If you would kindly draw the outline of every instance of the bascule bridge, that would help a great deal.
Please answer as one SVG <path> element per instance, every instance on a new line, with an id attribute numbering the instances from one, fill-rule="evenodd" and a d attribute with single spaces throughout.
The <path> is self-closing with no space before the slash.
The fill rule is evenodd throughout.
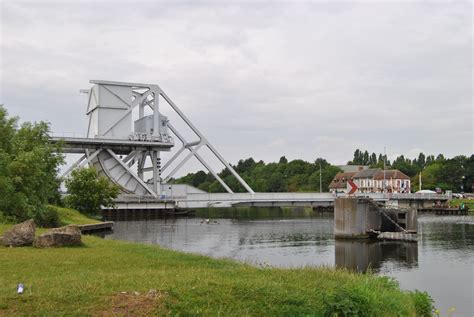
<path id="1" fill-rule="evenodd" d="M 155 84 L 131 83 L 96 80 L 92 80 L 90 89 L 81 91 L 88 95 L 86 114 L 88 118 L 87 135 L 83 137 L 68 137 L 52 136 L 52 142 L 62 142 L 64 153 L 78 153 L 83 155 L 63 173 L 64 178 L 73 169 L 87 165 L 92 166 L 102 175 L 107 177 L 120 188 L 121 193 L 116 201 L 116 209 L 163 209 L 242 206 L 328 206 L 333 204 L 335 197 L 330 193 L 255 193 L 252 189 L 161 88 Z M 188 185 L 171 184 L 172 177 L 194 156 L 221 184 L 228 193 L 208 193 Z M 234 193 L 200 152 L 205 147 L 237 180 L 245 189 L 247 193 Z M 194 138 L 190 140 L 186 139 L 183 133 L 161 111 L 162 107 L 167 107 L 192 131 Z M 384 201 L 388 199 L 384 194 L 371 194 L 375 200 Z M 162 154 L 171 151 L 176 145 L 178 149 L 165 161 Z M 407 200 L 424 201 L 415 196 L 411 198 L 404 196 Z M 132 114 L 138 113 L 138 118 Z"/>

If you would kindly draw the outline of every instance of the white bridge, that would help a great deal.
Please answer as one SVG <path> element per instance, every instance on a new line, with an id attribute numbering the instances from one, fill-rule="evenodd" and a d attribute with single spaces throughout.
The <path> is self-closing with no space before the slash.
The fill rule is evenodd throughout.
<path id="1" fill-rule="evenodd" d="M 94 167 L 100 175 L 106 176 L 122 190 L 116 202 L 116 209 L 185 209 L 209 207 L 252 206 L 264 207 L 273 206 L 332 206 L 336 196 L 330 193 L 255 193 L 224 158 L 164 92 L 158 85 L 151 84 L 129 83 L 93 80 L 91 89 L 81 91 L 88 94 L 88 101 L 86 113 L 89 119 L 86 137 L 66 137 L 52 136 L 52 142 L 61 142 L 65 153 L 76 153 L 84 154 L 61 177 L 65 177 L 72 170 L 87 164 Z M 173 177 L 192 157 L 196 158 L 219 182 L 228 193 L 207 193 L 187 185 L 172 184 Z M 247 192 L 235 194 L 199 152 L 203 148 L 207 148 L 215 157 L 237 180 Z M 410 203 L 437 200 L 447 200 L 445 196 L 437 195 L 397 194 L 399 195 L 375 194 L 359 194 L 370 197 L 377 201 L 402 201 Z M 174 112 L 195 135 L 189 142 L 178 129 L 160 112 L 163 106 Z M 175 145 L 175 139 L 182 144 L 165 163 L 162 159 L 161 152 L 170 152 Z M 137 119 L 133 121 L 134 114 Z"/>

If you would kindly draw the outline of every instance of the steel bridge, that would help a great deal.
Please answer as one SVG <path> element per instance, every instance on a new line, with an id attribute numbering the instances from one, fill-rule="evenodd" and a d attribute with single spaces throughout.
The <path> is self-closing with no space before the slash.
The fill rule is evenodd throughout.
<path id="1" fill-rule="evenodd" d="M 92 80 L 90 89 L 80 91 L 88 94 L 88 100 L 86 114 L 88 118 L 87 136 L 83 137 L 71 137 L 53 136 L 50 140 L 54 143 L 61 142 L 65 153 L 83 154 L 80 158 L 66 170 L 61 177 L 66 177 L 73 169 L 88 165 L 94 167 L 100 175 L 106 176 L 122 190 L 116 202 L 116 209 L 171 209 L 216 207 L 249 206 L 267 207 L 276 206 L 331 206 L 337 196 L 330 193 L 255 193 L 224 158 L 158 85 L 152 84 L 116 82 L 110 81 Z M 172 184 L 173 176 L 193 157 L 198 160 L 228 193 L 208 193 L 187 185 Z M 205 148 L 233 175 L 246 191 L 246 193 L 234 193 L 231 189 L 198 151 Z M 393 195 L 383 194 L 360 194 L 381 202 L 392 201 L 408 202 L 409 204 L 435 200 L 447 200 L 444 196 L 404 194 Z M 164 106 L 175 113 L 185 126 L 193 132 L 193 138 L 190 142 L 161 111 Z M 175 145 L 175 140 L 179 141 L 180 146 L 167 161 L 162 160 L 162 152 L 171 152 Z M 138 119 L 133 120 L 133 113 L 138 114 Z"/>

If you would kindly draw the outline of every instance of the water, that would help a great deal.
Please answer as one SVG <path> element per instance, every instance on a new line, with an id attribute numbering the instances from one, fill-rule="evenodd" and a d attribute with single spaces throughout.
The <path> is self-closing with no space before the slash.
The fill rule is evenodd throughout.
<path id="1" fill-rule="evenodd" d="M 276 209 L 241 209 L 199 210 L 195 218 L 178 218 L 150 220 L 120 221 L 115 222 L 114 233 L 105 238 L 148 243 L 182 251 L 203 254 L 218 258 L 230 258 L 258 265 L 270 265 L 280 267 L 297 267 L 321 265 L 345 267 L 362 272 L 369 270 L 378 274 L 396 278 L 403 289 L 428 291 L 435 300 L 435 306 L 440 309 L 444 316 L 452 306 L 456 309 L 454 316 L 474 316 L 474 216 L 446 216 L 424 215 L 419 216 L 419 243 L 397 242 L 336 241 L 333 236 L 333 214 L 301 210 L 295 211 Z"/>

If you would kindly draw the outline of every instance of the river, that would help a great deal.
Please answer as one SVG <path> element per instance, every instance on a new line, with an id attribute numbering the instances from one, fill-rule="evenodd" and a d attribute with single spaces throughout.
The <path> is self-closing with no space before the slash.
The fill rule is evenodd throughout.
<path id="1" fill-rule="evenodd" d="M 455 308 L 454 316 L 474 316 L 474 216 L 448 216 L 420 215 L 418 221 L 419 243 L 397 242 L 378 242 L 335 240 L 333 234 L 333 213 L 322 213 L 304 209 L 294 210 L 274 208 L 240 208 L 238 209 L 220 209 L 198 210 L 195 217 L 142 220 L 116 221 L 113 234 L 106 235 L 106 239 L 117 239 L 154 244 L 181 251 L 203 254 L 218 258 L 230 258 L 260 266 L 291 267 L 316 266 L 322 265 L 344 267 L 362 272 L 371 271 L 377 274 L 393 277 L 398 280 L 402 289 L 427 291 L 434 299 L 436 308 L 440 309 L 442 315 L 448 315 L 448 310 Z"/>

